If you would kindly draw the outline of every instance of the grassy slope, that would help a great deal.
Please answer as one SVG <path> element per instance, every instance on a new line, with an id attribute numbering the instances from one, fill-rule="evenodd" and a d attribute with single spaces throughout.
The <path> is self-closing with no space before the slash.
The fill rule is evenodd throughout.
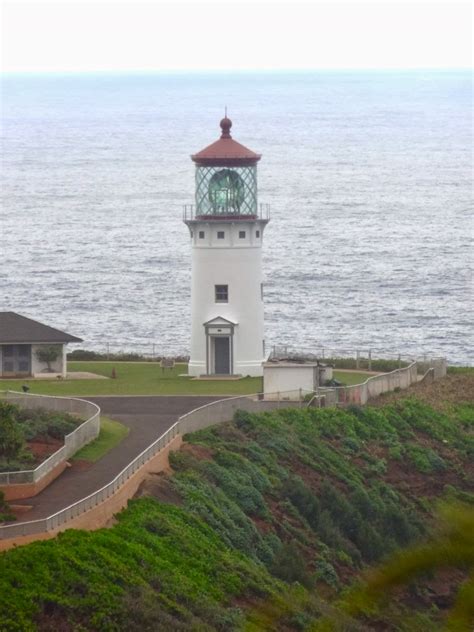
<path id="1" fill-rule="evenodd" d="M 22 384 L 28 383 L 32 393 L 56 395 L 75 395 L 80 396 L 109 395 L 234 395 L 258 393 L 262 391 L 262 378 L 246 378 L 234 381 L 218 380 L 199 381 L 178 375 L 187 373 L 187 365 L 178 363 L 174 369 L 162 371 L 158 363 L 110 362 L 68 362 L 70 372 L 81 371 L 90 372 L 110 377 L 115 367 L 117 379 L 98 380 L 0 380 L 0 389 L 21 390 Z M 349 384 L 357 383 L 365 380 L 367 376 L 362 373 L 335 373 L 335 378 Z"/>
<path id="2" fill-rule="evenodd" d="M 72 460 L 85 460 L 93 462 L 97 461 L 113 448 L 117 446 L 128 434 L 130 429 L 123 424 L 117 421 L 101 415 L 101 426 L 99 436 L 93 441 L 75 453 Z"/>
<path id="3" fill-rule="evenodd" d="M 60 629 L 103 630 L 306 630 L 326 607 L 314 595 L 330 600 L 364 568 L 398 546 L 423 536 L 430 523 L 436 498 L 457 496 L 472 502 L 474 400 L 473 389 L 465 391 L 466 402 L 437 410 L 416 400 L 396 401 L 382 408 L 342 410 L 291 410 L 257 416 L 241 415 L 238 421 L 196 433 L 172 459 L 174 476 L 151 475 L 140 492 L 151 497 L 135 499 L 114 528 L 90 533 L 70 531 L 54 540 L 12 550 L 0 557 L 0 630 Z M 381 615 L 384 630 L 438 630 L 425 612 L 416 613 L 408 625 L 398 618 L 405 607 L 396 605 Z M 428 594 L 414 591 L 420 601 L 432 608 L 431 617 L 436 621 L 439 615 Z M 294 580 L 305 586 L 286 597 Z M 366 622 L 364 629 L 380 629 L 379 624 Z"/>

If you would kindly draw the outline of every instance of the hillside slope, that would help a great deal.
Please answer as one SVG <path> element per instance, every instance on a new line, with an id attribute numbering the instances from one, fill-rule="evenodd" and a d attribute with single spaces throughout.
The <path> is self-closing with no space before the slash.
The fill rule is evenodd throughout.
<path id="1" fill-rule="evenodd" d="M 0 555 L 0 631 L 53 630 L 178 630 L 309 630 L 345 586 L 357 579 L 361 571 L 403 545 L 425 538 L 431 527 L 438 498 L 474 500 L 474 408 L 470 392 L 474 379 L 454 375 L 441 385 L 458 394 L 429 406 L 420 399 L 402 397 L 384 405 L 344 410 L 286 410 L 260 415 L 239 412 L 234 422 L 196 433 L 171 457 L 172 475 L 151 475 L 113 528 L 91 532 L 69 531 L 50 541 L 34 544 Z M 365 619 L 363 626 L 346 629 L 385 630 L 436 630 L 452 600 L 453 587 L 463 579 L 462 573 L 454 571 L 440 580 L 415 584 L 382 613 Z M 412 616 L 408 625 L 403 618 L 409 610 Z"/>

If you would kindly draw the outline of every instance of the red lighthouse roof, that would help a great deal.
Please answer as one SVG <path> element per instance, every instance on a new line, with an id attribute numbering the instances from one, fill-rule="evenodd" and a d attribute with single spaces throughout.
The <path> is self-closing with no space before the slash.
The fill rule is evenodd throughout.
<path id="1" fill-rule="evenodd" d="M 243 145 L 232 139 L 230 132 L 232 125 L 232 121 L 226 116 L 220 121 L 220 126 L 222 131 L 221 136 L 218 140 L 191 157 L 196 164 L 202 166 L 250 166 L 260 161 L 261 155 L 254 152 Z"/>

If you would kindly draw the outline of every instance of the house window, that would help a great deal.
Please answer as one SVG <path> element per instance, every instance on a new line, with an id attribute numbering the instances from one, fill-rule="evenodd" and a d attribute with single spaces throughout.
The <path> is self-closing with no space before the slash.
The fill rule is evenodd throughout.
<path id="1" fill-rule="evenodd" d="M 225 234 L 224 231 L 218 231 L 217 234 L 217 238 L 219 239 L 223 239 L 225 238 Z"/>
<path id="2" fill-rule="evenodd" d="M 239 239 L 245 239 L 246 235 L 246 231 L 239 231 Z"/>
<path id="3" fill-rule="evenodd" d="M 199 231 L 199 237 L 200 239 L 204 239 L 205 235 L 205 232 L 203 231 Z"/>
<path id="4" fill-rule="evenodd" d="M 258 229 L 256 232 L 256 238 L 260 238 L 260 232 Z"/>
<path id="5" fill-rule="evenodd" d="M 215 302 L 218 303 L 227 303 L 228 301 L 228 285 L 215 285 Z"/>

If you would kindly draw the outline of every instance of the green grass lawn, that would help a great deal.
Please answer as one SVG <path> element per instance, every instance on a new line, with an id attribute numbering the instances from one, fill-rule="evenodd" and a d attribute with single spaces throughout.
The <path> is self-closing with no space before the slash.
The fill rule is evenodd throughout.
<path id="1" fill-rule="evenodd" d="M 374 376 L 370 373 L 360 372 L 349 372 L 334 370 L 333 374 L 335 379 L 339 381 L 348 386 L 353 385 L 359 384 L 365 382 L 369 378 Z"/>
<path id="2" fill-rule="evenodd" d="M 37 380 L 33 379 L 17 380 L 0 380 L 0 390 L 14 390 L 21 391 L 22 384 L 28 384 L 32 393 L 56 395 L 88 396 L 99 395 L 241 395 L 262 392 L 262 378 L 244 378 L 240 380 L 210 380 L 200 381 L 178 376 L 187 372 L 187 364 L 177 364 L 174 369 L 167 369 L 163 371 L 158 363 L 120 362 L 86 362 L 70 361 L 68 365 L 69 372 L 85 371 L 110 377 L 115 367 L 116 379 L 56 380 Z M 341 373 L 335 370 L 334 377 L 344 383 L 353 384 L 365 381 L 367 373 Z"/>
<path id="3" fill-rule="evenodd" d="M 128 434 L 130 429 L 123 424 L 117 421 L 101 415 L 101 427 L 99 437 L 78 451 L 72 458 L 73 461 L 79 459 L 94 462 L 100 459 L 108 452 L 122 441 Z"/>

